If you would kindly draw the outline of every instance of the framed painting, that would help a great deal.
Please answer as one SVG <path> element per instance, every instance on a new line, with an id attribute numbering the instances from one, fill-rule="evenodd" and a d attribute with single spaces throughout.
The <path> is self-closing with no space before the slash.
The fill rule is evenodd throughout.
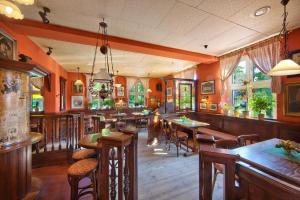
<path id="1" fill-rule="evenodd" d="M 297 50 L 288 52 L 289 58 L 296 62 L 299 66 L 300 64 L 300 49 Z M 297 75 L 288 75 L 287 78 L 289 78 L 300 77 L 300 74 L 295 74 Z"/>
<path id="2" fill-rule="evenodd" d="M 201 94 L 207 94 L 205 95 L 210 94 L 214 94 L 215 92 L 215 81 L 213 80 L 209 80 L 211 81 L 206 81 L 201 83 Z"/>
<path id="3" fill-rule="evenodd" d="M 75 81 L 72 81 L 72 94 L 83 94 L 83 85 L 75 85 Z"/>
<path id="4" fill-rule="evenodd" d="M 285 115 L 296 116 L 300 116 L 300 83 L 296 83 L 294 84 L 290 84 L 286 85 L 285 92 L 285 104 L 284 102 L 285 108 Z"/>
<path id="5" fill-rule="evenodd" d="M 83 109 L 84 107 L 84 100 L 83 96 L 72 96 L 71 99 L 71 109 Z"/>
<path id="6" fill-rule="evenodd" d="M 200 109 L 202 110 L 206 110 L 207 108 L 207 104 L 205 103 L 200 103 Z"/>
<path id="7" fill-rule="evenodd" d="M 170 97 L 172 96 L 172 87 L 168 87 L 167 90 L 167 96 Z"/>
<path id="8" fill-rule="evenodd" d="M 124 91 L 124 87 L 123 86 L 115 88 L 117 89 L 117 96 L 120 97 L 124 97 L 124 93 L 125 95 Z"/>
<path id="9" fill-rule="evenodd" d="M 15 60 L 16 58 L 16 52 L 17 54 L 16 45 L 16 40 L 3 31 L 1 29 L 0 31 L 0 58 L 5 59 L 11 60 Z"/>
<path id="10" fill-rule="evenodd" d="M 210 104 L 210 106 L 209 110 L 212 111 L 217 111 L 218 107 L 219 106 L 215 103 L 211 103 L 213 104 Z"/>

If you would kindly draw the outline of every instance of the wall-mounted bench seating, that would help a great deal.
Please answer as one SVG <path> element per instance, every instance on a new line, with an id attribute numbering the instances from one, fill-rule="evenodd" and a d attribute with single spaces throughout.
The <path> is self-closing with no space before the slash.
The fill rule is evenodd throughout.
<path id="1" fill-rule="evenodd" d="M 236 140 L 237 138 L 236 136 L 223 132 L 214 130 L 209 128 L 202 127 L 198 128 L 198 134 L 203 134 L 213 136 L 216 138 L 214 139 L 223 139 Z"/>

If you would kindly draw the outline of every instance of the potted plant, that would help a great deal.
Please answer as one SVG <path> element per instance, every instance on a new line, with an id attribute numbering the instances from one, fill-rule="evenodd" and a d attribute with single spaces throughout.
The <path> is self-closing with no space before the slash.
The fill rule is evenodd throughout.
<path id="1" fill-rule="evenodd" d="M 239 113 L 240 106 L 238 105 L 236 106 L 234 106 L 234 115 L 235 117 L 239 117 L 240 115 L 240 111 Z"/>
<path id="2" fill-rule="evenodd" d="M 264 114 L 261 112 L 264 111 L 272 109 L 273 101 L 274 103 L 272 96 L 269 96 L 265 93 L 255 93 L 252 98 L 251 98 L 249 102 L 249 106 L 254 112 L 258 113 L 258 119 L 262 120 L 263 118 L 264 120 Z"/>

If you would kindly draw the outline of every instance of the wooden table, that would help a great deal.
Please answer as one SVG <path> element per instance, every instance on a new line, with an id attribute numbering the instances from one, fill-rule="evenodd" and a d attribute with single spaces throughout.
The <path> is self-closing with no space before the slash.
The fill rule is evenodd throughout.
<path id="1" fill-rule="evenodd" d="M 281 140 L 274 137 L 274 139 L 269 140 L 231 150 L 229 151 L 235 154 L 240 154 L 240 160 L 245 163 L 249 164 L 255 168 L 264 172 L 287 182 L 296 186 L 300 187 L 300 156 L 295 157 L 293 158 L 289 157 L 285 154 L 281 148 L 275 148 L 275 145 Z"/>
<path id="2" fill-rule="evenodd" d="M 173 123 L 178 126 L 191 130 L 193 135 L 193 152 L 196 152 L 197 148 L 197 141 L 196 136 L 197 132 L 197 128 L 204 126 L 208 126 L 209 124 L 207 123 L 194 120 L 182 120 L 179 118 L 172 118 L 170 119 L 166 118 L 165 120 L 169 122 Z"/>

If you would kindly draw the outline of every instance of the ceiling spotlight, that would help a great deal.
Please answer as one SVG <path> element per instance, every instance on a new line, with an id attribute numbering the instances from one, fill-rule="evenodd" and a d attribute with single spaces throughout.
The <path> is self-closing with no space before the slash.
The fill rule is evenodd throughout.
<path id="1" fill-rule="evenodd" d="M 52 53 L 53 48 L 52 47 L 48 47 L 47 46 L 48 50 L 46 54 L 50 56 Z"/>
<path id="2" fill-rule="evenodd" d="M 208 45 L 204 45 L 204 48 L 207 49 L 208 47 Z"/>
<path id="3" fill-rule="evenodd" d="M 255 17 L 259 17 L 265 15 L 270 12 L 271 8 L 270 6 L 266 6 L 262 7 L 256 10 L 252 16 Z"/>
<path id="4" fill-rule="evenodd" d="M 43 11 L 39 11 L 39 14 L 42 19 L 43 23 L 48 24 L 50 23 L 49 19 L 47 17 L 48 13 L 50 13 L 50 9 L 46 7 L 43 7 Z"/>

